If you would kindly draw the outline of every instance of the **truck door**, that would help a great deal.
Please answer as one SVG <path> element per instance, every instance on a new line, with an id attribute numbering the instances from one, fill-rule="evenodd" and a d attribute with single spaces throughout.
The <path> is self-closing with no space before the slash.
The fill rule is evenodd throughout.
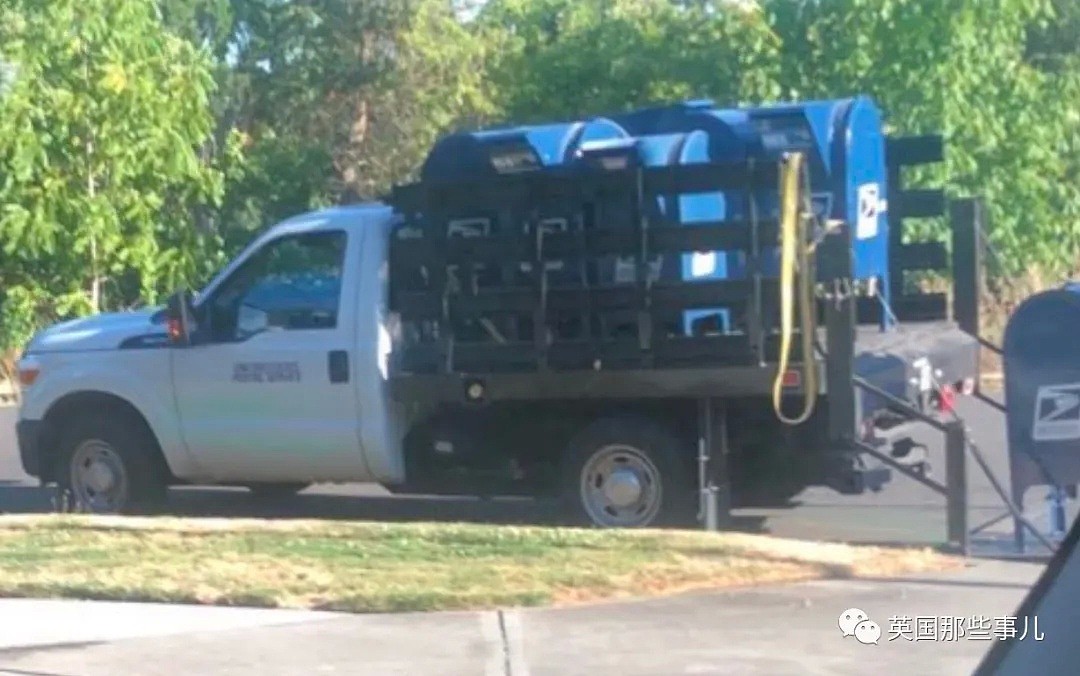
<path id="1" fill-rule="evenodd" d="M 357 394 L 350 363 L 355 342 L 357 268 L 345 262 L 358 260 L 363 237 L 361 230 L 315 230 L 282 235 L 264 243 L 198 302 L 195 314 L 197 324 L 192 347 L 172 350 L 173 385 L 185 442 L 202 467 L 216 480 L 276 480 L 365 479 L 367 473 L 359 440 Z"/>

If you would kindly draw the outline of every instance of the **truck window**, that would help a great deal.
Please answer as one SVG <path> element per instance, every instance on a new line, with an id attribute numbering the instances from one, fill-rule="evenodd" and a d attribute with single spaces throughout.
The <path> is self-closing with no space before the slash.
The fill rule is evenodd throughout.
<path id="1" fill-rule="evenodd" d="M 346 236 L 342 231 L 326 231 L 285 237 L 270 242 L 233 273 L 208 300 L 205 319 L 210 340 L 214 342 L 242 341 L 260 332 L 272 329 L 296 330 L 333 329 L 337 324 Z"/>

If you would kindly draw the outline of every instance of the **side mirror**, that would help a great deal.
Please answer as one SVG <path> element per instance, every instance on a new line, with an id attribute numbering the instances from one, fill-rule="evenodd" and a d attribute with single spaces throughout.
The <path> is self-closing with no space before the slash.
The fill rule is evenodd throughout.
<path id="1" fill-rule="evenodd" d="M 194 313 L 193 296 L 190 290 L 186 289 L 175 293 L 168 299 L 165 312 L 167 331 L 170 343 L 185 346 L 191 344 L 191 337 L 195 327 L 193 319 Z"/>

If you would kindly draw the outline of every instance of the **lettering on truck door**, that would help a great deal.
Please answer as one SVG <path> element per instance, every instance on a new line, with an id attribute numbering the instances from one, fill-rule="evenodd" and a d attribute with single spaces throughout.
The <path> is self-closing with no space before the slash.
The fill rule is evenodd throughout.
<path id="1" fill-rule="evenodd" d="M 340 230 L 316 230 L 280 236 L 265 243 L 201 300 L 196 310 L 197 329 L 194 346 L 173 350 L 173 381 L 185 442 L 214 478 L 252 481 L 342 479 L 362 479 L 367 476 L 357 433 L 357 396 L 349 367 L 355 341 L 355 269 L 344 262 L 359 259 L 360 236 Z"/>

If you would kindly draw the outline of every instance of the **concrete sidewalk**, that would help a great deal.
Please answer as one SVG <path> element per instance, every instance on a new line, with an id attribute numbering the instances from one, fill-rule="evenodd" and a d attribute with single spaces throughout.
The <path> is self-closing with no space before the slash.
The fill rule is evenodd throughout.
<path id="1" fill-rule="evenodd" d="M 1010 617 L 1043 566 L 1032 563 L 980 561 L 962 572 L 888 580 L 839 580 L 709 593 L 691 593 L 664 599 L 608 603 L 571 608 L 423 614 L 365 615 L 128 604 L 0 600 L 0 673 L 96 676 L 122 673 L 155 674 L 471 674 L 524 676 L 618 674 L 622 676 L 688 674 L 864 674 L 868 673 L 969 674 L 991 643 L 964 637 L 954 641 L 889 640 L 890 617 Z M 838 615 L 849 607 L 861 608 L 882 627 L 879 645 L 864 645 L 840 634 Z M 1068 629 L 1040 625 L 1044 633 Z"/>
<path id="2" fill-rule="evenodd" d="M 192 605 L 61 600 L 17 599 L 0 599 L 0 651 L 24 648 L 39 648 L 73 643 L 94 644 L 127 639 L 156 637 L 189 633 L 226 631 L 316 621 L 338 616 L 331 613 L 267 609 L 214 607 Z"/>

